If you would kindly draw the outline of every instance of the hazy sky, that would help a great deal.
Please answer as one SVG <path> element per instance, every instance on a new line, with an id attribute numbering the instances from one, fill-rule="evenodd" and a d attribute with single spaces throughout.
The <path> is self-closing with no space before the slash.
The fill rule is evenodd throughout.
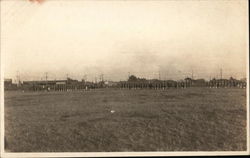
<path id="1" fill-rule="evenodd" d="M 104 79 L 125 80 L 129 72 L 140 77 L 153 78 L 158 78 L 160 73 L 161 79 L 180 79 L 191 75 L 193 69 L 194 78 L 219 77 L 221 67 L 224 77 L 232 76 L 241 78 L 246 76 L 247 44 L 248 33 L 247 26 L 247 0 L 231 0 L 197 1 L 193 0 L 179 1 L 112 1 L 48 0 L 41 4 L 24 0 L 3 0 L 1 4 L 1 52 L 5 78 L 15 78 L 18 70 L 22 80 L 32 80 L 44 78 L 47 71 L 49 79 L 64 79 L 67 73 L 72 78 L 81 79 L 85 74 L 90 81 L 104 73 Z"/>

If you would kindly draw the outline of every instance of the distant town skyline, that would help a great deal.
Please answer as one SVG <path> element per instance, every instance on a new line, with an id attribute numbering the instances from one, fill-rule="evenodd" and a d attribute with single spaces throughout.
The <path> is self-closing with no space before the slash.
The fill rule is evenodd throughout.
<path id="1" fill-rule="evenodd" d="M 223 78 L 233 77 L 238 79 L 246 77 L 248 45 L 248 22 L 247 1 L 122 1 L 52 1 L 45 1 L 41 3 L 34 3 L 27 1 L 10 1 L 2 0 L 1 5 L 1 65 L 4 72 L 4 78 L 16 79 L 18 71 L 21 80 L 44 80 L 47 72 L 47 79 L 64 79 L 68 76 L 80 80 L 86 78 L 90 81 L 95 81 L 95 78 L 99 79 L 102 73 L 105 80 L 119 81 L 127 79 L 129 74 L 148 79 L 156 78 L 177 80 L 189 77 L 209 79 L 215 77 L 219 79 L 222 71 Z"/>

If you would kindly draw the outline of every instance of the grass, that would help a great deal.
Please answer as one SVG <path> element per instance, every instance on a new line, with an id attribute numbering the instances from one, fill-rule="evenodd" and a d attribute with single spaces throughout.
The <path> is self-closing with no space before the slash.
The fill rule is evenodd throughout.
<path id="1" fill-rule="evenodd" d="M 186 89 L 150 90 L 131 90 L 109 89 L 94 90 L 81 92 L 5 92 L 5 147 L 7 151 L 16 152 L 74 152 L 129 151 L 239 151 L 246 150 L 246 89 L 231 89 L 190 88 Z M 116 111 L 111 114 L 111 110 Z"/>

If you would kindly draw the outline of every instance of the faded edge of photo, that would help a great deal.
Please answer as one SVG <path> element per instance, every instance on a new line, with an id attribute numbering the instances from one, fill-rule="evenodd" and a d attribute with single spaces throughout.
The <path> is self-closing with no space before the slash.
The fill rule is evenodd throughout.
<path id="1" fill-rule="evenodd" d="M 4 62 L 5 62 L 2 56 L 2 51 L 0 52 L 1 54 L 1 75 L 0 73 L 1 79 L 1 96 L 0 94 L 1 100 L 1 153 L 1 157 L 94 157 L 98 156 L 102 157 L 111 156 L 189 156 L 214 155 L 245 155 L 249 154 L 249 28 L 247 28 L 247 33 L 248 35 L 246 40 L 247 42 L 247 53 L 246 51 L 247 57 L 246 61 L 247 65 L 246 73 L 247 75 L 247 86 L 246 90 L 247 96 L 247 105 L 246 103 L 247 109 L 247 142 L 247 151 L 238 151 L 230 152 L 232 151 L 210 152 L 199 151 L 195 152 L 178 152 L 180 151 L 172 152 L 66 152 L 68 153 L 60 152 L 50 153 L 46 152 L 42 153 L 43 152 L 31 153 L 11 153 L 4 151 L 4 97 Z M 0 48 L 2 43 L 3 38 L 0 38 L 1 43 L 0 44 Z M 249 15 L 246 16 L 248 23 L 249 23 L 248 19 Z M 0 3 L 0 10 L 1 8 L 1 1 Z"/>

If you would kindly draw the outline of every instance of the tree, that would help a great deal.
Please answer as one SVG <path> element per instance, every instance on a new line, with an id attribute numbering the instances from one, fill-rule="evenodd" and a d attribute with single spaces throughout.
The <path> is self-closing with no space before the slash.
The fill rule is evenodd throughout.
<path id="1" fill-rule="evenodd" d="M 137 81 L 138 79 L 136 76 L 133 75 L 129 76 L 128 82 L 129 81 Z"/>

